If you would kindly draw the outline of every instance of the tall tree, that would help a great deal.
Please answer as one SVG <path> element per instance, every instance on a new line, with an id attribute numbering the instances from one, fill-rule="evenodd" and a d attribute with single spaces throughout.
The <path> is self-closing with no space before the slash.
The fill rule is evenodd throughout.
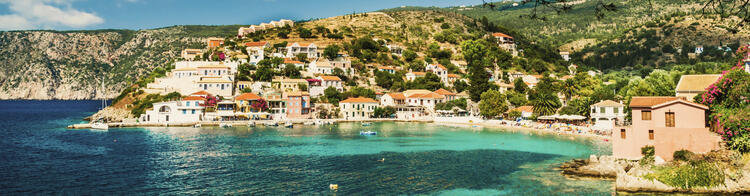
<path id="1" fill-rule="evenodd" d="M 533 109 L 534 113 L 539 116 L 551 115 L 556 113 L 557 109 L 561 106 L 561 104 L 558 98 L 552 94 L 546 93 L 542 93 L 544 94 L 538 94 L 534 100 L 532 101 Z"/>
<path id="2" fill-rule="evenodd" d="M 333 44 L 326 47 L 323 54 L 327 59 L 332 60 L 337 57 L 340 49 L 339 45 Z"/>
<path id="3" fill-rule="evenodd" d="M 508 104 L 507 106 L 506 96 L 498 91 L 494 90 L 490 90 L 481 94 L 481 100 L 479 103 L 480 115 L 489 118 L 493 118 L 499 116 L 508 110 Z"/>
<path id="4" fill-rule="evenodd" d="M 489 81 L 490 75 L 485 68 L 491 61 L 488 57 L 487 42 L 484 40 L 468 40 L 470 41 L 465 41 L 461 44 L 463 56 L 467 63 L 469 76 L 470 80 L 469 93 L 471 100 L 475 102 L 481 100 L 481 94 L 490 89 L 490 85 Z"/>

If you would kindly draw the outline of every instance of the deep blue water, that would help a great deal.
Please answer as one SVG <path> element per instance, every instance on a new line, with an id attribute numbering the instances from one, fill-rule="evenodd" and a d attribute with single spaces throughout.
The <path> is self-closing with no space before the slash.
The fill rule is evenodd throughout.
<path id="1" fill-rule="evenodd" d="M 350 195 L 609 195 L 612 190 L 612 182 L 596 180 L 569 180 L 552 168 L 564 160 L 609 152 L 608 147 L 594 140 L 477 128 L 462 128 L 412 123 L 377 123 L 367 128 L 354 123 L 318 127 L 299 126 L 292 129 L 280 128 L 254 128 L 238 127 L 227 129 L 213 127 L 195 128 L 134 128 L 112 129 L 108 131 L 69 130 L 64 127 L 78 122 L 98 109 L 99 101 L 0 101 L 0 188 L 0 193 L 13 195 L 26 194 L 125 194 L 132 195 L 179 194 L 329 195 L 328 184 L 337 183 L 341 188 L 335 194 Z M 359 130 L 378 130 L 378 136 L 359 136 Z"/>

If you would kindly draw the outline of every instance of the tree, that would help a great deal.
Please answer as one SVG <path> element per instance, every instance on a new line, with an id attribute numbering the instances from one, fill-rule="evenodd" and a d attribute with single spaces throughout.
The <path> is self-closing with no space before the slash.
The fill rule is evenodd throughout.
<path id="1" fill-rule="evenodd" d="M 528 103 L 528 101 L 525 94 L 514 91 L 507 91 L 506 93 L 506 97 L 507 97 L 511 105 L 515 106 L 513 107 L 518 107 L 527 105 Z"/>
<path id="2" fill-rule="evenodd" d="M 404 50 L 402 55 L 405 61 L 410 62 L 417 58 L 417 53 L 411 50 Z"/>
<path id="3" fill-rule="evenodd" d="M 561 104 L 558 98 L 552 94 L 551 94 L 545 93 L 547 94 L 538 94 L 534 100 L 532 102 L 534 113 L 539 116 L 543 116 L 555 114 L 557 110 L 561 105 Z"/>
<path id="4" fill-rule="evenodd" d="M 307 84 L 300 83 L 296 84 L 298 85 L 298 89 L 301 91 L 308 91 L 308 87 Z"/>
<path id="5" fill-rule="evenodd" d="M 285 77 L 292 78 L 300 78 L 301 76 L 300 70 L 294 65 L 292 64 L 286 64 L 282 72 Z"/>
<path id="6" fill-rule="evenodd" d="M 508 113 L 508 119 L 512 119 L 513 120 L 518 118 L 522 116 L 522 115 L 521 111 L 517 110 L 513 110 Z"/>
<path id="7" fill-rule="evenodd" d="M 573 79 L 569 79 L 562 82 L 561 83 L 560 88 L 560 92 L 565 96 L 566 102 L 566 103 L 571 100 L 572 96 L 578 91 L 578 87 Z"/>
<path id="8" fill-rule="evenodd" d="M 314 38 L 312 31 L 308 29 L 301 27 L 300 27 L 296 29 L 298 33 L 301 38 Z"/>
<path id="9" fill-rule="evenodd" d="M 334 105 L 338 105 L 338 103 L 341 99 L 341 93 L 335 88 L 331 86 L 324 90 L 324 96 L 328 102 Z"/>
<path id="10" fill-rule="evenodd" d="M 587 97 L 582 97 L 580 98 L 574 99 L 570 101 L 569 102 L 567 107 L 571 107 L 576 112 L 573 114 L 582 115 L 580 116 L 590 117 L 590 106 L 595 103 L 589 98 Z M 561 110 L 561 114 L 566 114 L 564 113 L 563 113 Z"/>
<path id="11" fill-rule="evenodd" d="M 516 78 L 514 82 L 514 90 L 520 93 L 526 93 L 529 89 L 528 85 L 526 85 L 524 81 L 520 78 Z"/>
<path id="12" fill-rule="evenodd" d="M 245 93 L 252 93 L 252 89 L 250 88 L 244 88 L 240 90 L 242 91 L 240 92 Z"/>
<path id="13" fill-rule="evenodd" d="M 261 65 L 251 77 L 254 81 L 271 81 L 275 73 L 273 69 L 270 65 Z"/>
<path id="14" fill-rule="evenodd" d="M 454 88 L 457 93 L 463 92 L 464 90 L 468 89 L 469 86 L 465 81 L 461 80 L 457 80 L 453 85 Z"/>
<path id="15" fill-rule="evenodd" d="M 308 62 L 308 57 L 306 56 L 309 56 L 305 53 L 300 53 L 296 55 L 295 58 L 299 61 L 306 63 Z"/>
<path id="16" fill-rule="evenodd" d="M 326 47 L 323 54 L 327 59 L 332 60 L 337 57 L 339 52 L 340 48 L 338 45 L 334 44 Z"/>
<path id="17" fill-rule="evenodd" d="M 480 114 L 481 115 L 487 118 L 492 118 L 497 117 L 501 115 L 508 110 L 508 108 L 505 95 L 495 90 L 490 90 L 481 94 L 481 100 L 479 104 Z"/>
<path id="18" fill-rule="evenodd" d="M 387 107 L 376 107 L 374 111 L 374 116 L 377 118 L 388 118 L 394 115 L 396 112 L 395 108 L 390 106 L 385 106 Z"/>
<path id="19" fill-rule="evenodd" d="M 470 81 L 469 93 L 472 101 L 477 101 L 481 100 L 481 94 L 490 89 L 489 79 L 490 75 L 484 67 L 489 64 L 488 52 L 485 40 L 470 40 L 468 41 L 464 41 L 461 45 L 463 57 L 466 61 L 469 68 L 468 70 Z"/>

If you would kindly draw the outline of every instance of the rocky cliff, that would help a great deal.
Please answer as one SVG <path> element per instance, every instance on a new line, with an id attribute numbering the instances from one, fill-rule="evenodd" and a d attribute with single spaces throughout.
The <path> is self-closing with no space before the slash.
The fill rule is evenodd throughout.
<path id="1" fill-rule="evenodd" d="M 130 30 L 106 30 L 61 32 L 53 31 L 22 31 L 0 32 L 0 99 L 88 99 L 111 98 L 117 96 L 126 85 L 149 73 L 153 68 L 168 66 L 179 56 L 182 49 L 206 47 L 202 40 L 206 37 L 231 35 L 237 28 L 230 26 L 224 26 L 211 28 L 203 26 L 175 26 L 166 28 L 134 31 Z"/>

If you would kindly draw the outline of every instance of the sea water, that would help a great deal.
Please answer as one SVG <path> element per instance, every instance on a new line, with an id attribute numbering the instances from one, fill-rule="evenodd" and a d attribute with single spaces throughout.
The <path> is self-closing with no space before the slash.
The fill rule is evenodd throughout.
<path id="1" fill-rule="evenodd" d="M 612 151 L 602 140 L 540 134 L 491 128 L 459 127 L 419 123 L 374 123 L 370 126 L 363 126 L 359 123 L 345 123 L 323 126 L 296 126 L 292 128 L 270 127 L 204 127 L 112 128 L 107 131 L 80 129 L 65 129 L 67 125 L 82 122 L 82 118 L 96 111 L 100 103 L 96 101 L 0 101 L 0 192 L 11 195 L 26 194 L 114 194 L 145 195 L 164 194 L 335 195 L 609 195 L 613 190 L 611 181 L 588 179 L 568 179 L 554 169 L 562 162 L 575 158 L 586 158 L 591 154 L 607 154 Z M 377 131 L 376 136 L 360 136 L 359 131 Z M 329 184 L 339 184 L 339 189 L 334 192 L 329 189 Z"/>

